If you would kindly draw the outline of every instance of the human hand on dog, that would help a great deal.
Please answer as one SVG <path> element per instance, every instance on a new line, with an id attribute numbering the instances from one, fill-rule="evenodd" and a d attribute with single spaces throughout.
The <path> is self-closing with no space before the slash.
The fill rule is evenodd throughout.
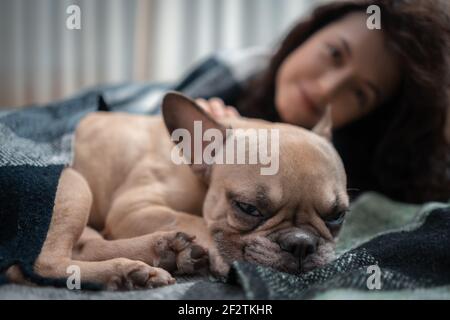
<path id="1" fill-rule="evenodd" d="M 196 103 L 205 111 L 213 117 L 218 120 L 223 118 L 236 117 L 240 116 L 238 112 L 234 107 L 225 105 L 223 100 L 215 97 L 208 100 L 202 99 L 196 99 Z"/>

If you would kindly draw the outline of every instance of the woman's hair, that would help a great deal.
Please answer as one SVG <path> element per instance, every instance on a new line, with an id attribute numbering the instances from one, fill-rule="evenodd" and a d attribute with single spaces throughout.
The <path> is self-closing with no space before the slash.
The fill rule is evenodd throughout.
<path id="1" fill-rule="evenodd" d="M 387 49 L 399 57 L 402 79 L 398 90 L 395 95 L 369 115 L 339 130 L 335 130 L 334 139 L 336 147 L 343 157 L 349 177 L 349 187 L 364 188 L 380 191 L 398 200 L 413 202 L 450 199 L 450 146 L 444 135 L 449 104 L 448 89 L 450 85 L 449 57 L 450 53 L 450 22 L 446 0 L 421 1 L 401 0 L 369 0 L 364 1 L 339 1 L 323 5 L 315 9 L 310 18 L 297 24 L 286 36 L 273 56 L 267 69 L 252 81 L 243 99 L 237 105 L 244 116 L 258 117 L 273 121 L 280 121 L 274 103 L 276 74 L 283 61 L 309 37 L 321 28 L 351 12 L 360 11 L 366 12 L 368 5 L 378 5 L 381 10 L 382 29 L 386 38 Z M 358 179 L 358 172 L 363 179 Z M 369 184 L 366 180 L 372 180 Z"/>

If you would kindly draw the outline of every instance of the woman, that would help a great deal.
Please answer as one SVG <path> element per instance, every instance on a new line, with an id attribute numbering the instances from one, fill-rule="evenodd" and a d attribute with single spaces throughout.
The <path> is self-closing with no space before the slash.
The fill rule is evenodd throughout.
<path id="1" fill-rule="evenodd" d="M 429 1 L 374 0 L 354 2 L 341 1 L 321 6 L 314 11 L 311 18 L 296 25 L 283 41 L 271 59 L 269 67 L 253 79 L 249 87 L 235 100 L 225 102 L 233 105 L 236 109 L 226 107 L 221 99 L 198 100 L 200 105 L 217 117 L 241 114 L 248 117 L 257 117 L 272 121 L 280 121 L 310 128 L 319 120 L 327 105 L 331 106 L 334 125 L 334 143 L 346 166 L 349 187 L 359 191 L 376 190 L 398 200 L 410 202 L 420 202 L 436 200 L 446 201 L 450 199 L 450 149 L 444 133 L 449 105 L 448 91 L 450 87 L 449 57 L 450 53 L 450 22 L 445 1 Z M 366 9 L 372 4 L 380 6 L 382 30 L 369 30 L 366 25 L 367 18 Z"/>

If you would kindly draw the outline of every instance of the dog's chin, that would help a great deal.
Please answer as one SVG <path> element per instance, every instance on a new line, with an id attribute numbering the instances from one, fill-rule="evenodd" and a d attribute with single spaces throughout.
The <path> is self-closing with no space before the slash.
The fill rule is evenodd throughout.
<path id="1" fill-rule="evenodd" d="M 301 262 L 293 256 L 288 259 L 282 260 L 280 264 L 277 260 L 272 261 L 268 261 L 268 263 L 259 263 L 260 265 L 270 267 L 275 269 L 279 271 L 297 275 L 307 273 L 323 266 L 329 263 L 334 260 L 335 256 L 334 251 L 329 248 L 323 247 L 323 252 L 309 255 Z M 249 262 L 255 262 L 254 260 Z"/>
<path id="2" fill-rule="evenodd" d="M 316 254 L 309 255 L 309 256 L 305 258 L 304 262 L 302 263 L 300 272 L 302 273 L 306 273 L 323 266 L 329 263 L 335 259 L 335 255 L 334 246 L 330 245 L 325 245 L 321 247 L 319 247 L 319 252 Z"/>

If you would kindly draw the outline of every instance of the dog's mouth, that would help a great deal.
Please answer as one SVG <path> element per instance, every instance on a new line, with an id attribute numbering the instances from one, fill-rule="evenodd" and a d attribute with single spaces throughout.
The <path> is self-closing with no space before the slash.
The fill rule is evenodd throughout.
<path id="1" fill-rule="evenodd" d="M 279 244 L 265 237 L 256 237 L 246 242 L 242 251 L 242 256 L 245 261 L 272 268 L 284 272 L 294 274 L 299 274 L 309 272 L 330 262 L 334 257 L 334 245 L 323 240 L 321 240 L 315 252 L 301 257 L 289 251 L 282 249 Z"/>
<path id="2" fill-rule="evenodd" d="M 322 240 L 317 250 L 314 254 L 309 255 L 301 261 L 299 263 L 299 273 L 306 273 L 323 266 L 329 263 L 335 259 L 335 248 L 334 243 L 328 242 Z"/>
<path id="3" fill-rule="evenodd" d="M 299 273 L 306 273 L 324 265 L 325 263 L 325 261 L 321 261 L 324 259 L 318 259 L 312 255 L 307 257 L 304 260 L 299 262 Z"/>
<path id="4" fill-rule="evenodd" d="M 222 257 L 226 264 L 230 265 L 235 261 L 244 261 L 271 268 L 283 272 L 293 274 L 301 274 L 311 271 L 332 261 L 335 257 L 334 244 L 321 238 L 318 243 L 315 252 L 301 258 L 284 249 L 277 243 L 265 236 L 254 236 L 246 238 L 242 238 L 236 235 L 230 236 L 223 232 L 217 232 L 214 237 L 217 246 L 218 252 Z"/>
<path id="5" fill-rule="evenodd" d="M 255 248 L 246 247 L 244 250 L 244 259 L 248 262 L 254 263 L 263 266 L 272 268 L 282 272 L 293 274 L 301 274 L 306 273 L 324 265 L 332 260 L 330 255 L 321 255 L 317 253 L 312 254 L 303 259 L 301 259 L 287 252 L 255 252 Z"/>

